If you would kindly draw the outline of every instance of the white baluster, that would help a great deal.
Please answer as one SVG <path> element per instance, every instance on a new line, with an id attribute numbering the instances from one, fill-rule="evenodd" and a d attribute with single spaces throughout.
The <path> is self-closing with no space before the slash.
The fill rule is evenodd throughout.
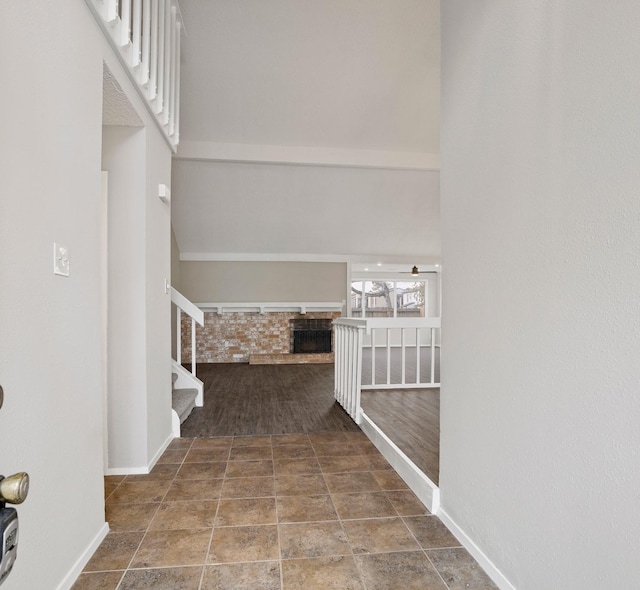
<path id="1" fill-rule="evenodd" d="M 171 27 L 171 16 L 172 8 L 170 0 L 167 0 L 165 8 L 164 29 L 164 68 L 163 91 L 163 107 L 160 120 L 163 125 L 168 124 L 168 119 L 170 107 L 170 98 L 171 78 L 172 74 L 171 69 L 171 54 L 172 50 L 171 43 L 172 34 Z"/>
<path id="2" fill-rule="evenodd" d="M 177 356 L 176 360 L 179 365 L 181 364 L 182 354 L 182 333 L 181 335 L 182 329 L 181 312 L 180 308 L 176 306 L 177 325 L 176 334 L 176 338 L 177 342 L 176 347 L 176 356 Z"/>
<path id="3" fill-rule="evenodd" d="M 192 366 L 191 371 L 193 376 L 196 377 L 196 321 L 192 317 L 191 338 L 191 362 Z"/>
<path id="4" fill-rule="evenodd" d="M 387 375 L 386 384 L 391 384 L 391 331 L 388 327 L 386 330 L 386 342 L 387 346 L 386 350 L 387 358 Z"/>
<path id="5" fill-rule="evenodd" d="M 131 40 L 131 0 L 121 0 L 121 24 L 119 44 L 123 47 L 129 44 Z"/>
<path id="6" fill-rule="evenodd" d="M 111 23 L 117 18 L 118 14 L 118 0 L 101 0 L 102 8 L 102 14 L 104 19 L 107 23 Z"/>
<path id="7" fill-rule="evenodd" d="M 131 35 L 132 49 L 130 59 L 130 64 L 132 68 L 137 67 L 140 63 L 141 39 L 142 13 L 142 0 L 133 0 L 132 11 L 132 23 L 131 28 L 132 32 Z"/>
<path id="8" fill-rule="evenodd" d="M 157 93 L 158 61 L 158 38 L 159 16 L 159 1 L 155 0 L 151 2 L 150 45 L 149 68 L 148 98 L 151 102 L 156 99 Z"/>
<path id="9" fill-rule="evenodd" d="M 142 30 L 141 61 L 138 79 L 139 83 L 143 85 L 147 84 L 149 80 L 150 68 L 151 25 L 151 0 L 143 0 L 142 17 Z"/>
<path id="10" fill-rule="evenodd" d="M 376 356 L 375 337 L 376 330 L 375 328 L 371 330 L 371 351 L 372 349 L 371 358 L 372 359 L 371 366 L 371 385 L 376 385 L 375 376 L 375 360 Z"/>
<path id="11" fill-rule="evenodd" d="M 173 115 L 173 129 L 174 143 L 177 144 L 179 140 L 180 105 L 180 73 L 181 69 L 180 62 L 181 36 L 182 24 L 178 21 L 176 29 L 176 48 L 175 71 L 175 91 Z"/>
<path id="12" fill-rule="evenodd" d="M 405 332 L 405 328 L 401 328 L 401 383 L 403 386 L 406 382 L 406 351 Z"/>
<path id="13" fill-rule="evenodd" d="M 420 350 L 421 352 L 420 345 L 420 328 L 416 328 L 416 384 L 420 384 L 420 365 L 421 357 Z"/>
<path id="14" fill-rule="evenodd" d="M 171 0 L 158 0 L 158 40 L 157 63 L 157 85 L 156 106 L 155 110 L 157 115 L 160 115 L 164 108 L 164 88 L 165 66 L 165 39 L 166 29 L 165 25 L 166 15 L 166 4 Z"/>
<path id="15" fill-rule="evenodd" d="M 168 119 L 168 135 L 171 136 L 174 134 L 175 111 L 176 99 L 176 86 L 177 78 L 176 57 L 177 53 L 176 49 L 177 41 L 177 36 L 176 9 L 174 5 L 171 11 L 171 43 L 170 68 L 171 76 L 169 100 Z"/>
<path id="16" fill-rule="evenodd" d="M 435 384 L 435 328 L 431 328 L 431 380 L 431 384 Z"/>

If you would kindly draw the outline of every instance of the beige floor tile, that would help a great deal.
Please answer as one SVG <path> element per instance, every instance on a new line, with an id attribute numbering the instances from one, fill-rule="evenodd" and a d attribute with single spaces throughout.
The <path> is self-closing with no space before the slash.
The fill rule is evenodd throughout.
<path id="1" fill-rule="evenodd" d="M 223 479 L 194 480 L 185 479 L 183 480 L 175 480 L 171 485 L 164 499 L 166 501 L 212 500 L 219 499 L 221 492 L 223 483 Z"/>
<path id="2" fill-rule="evenodd" d="M 277 561 L 270 562 L 259 562 L 206 566 L 202 583 L 201 590 L 280 590 L 281 586 L 279 565 Z"/>
<path id="3" fill-rule="evenodd" d="M 315 446 L 316 444 L 339 443 L 346 443 L 347 439 L 344 432 L 328 432 L 326 433 L 319 433 L 309 434 L 308 437 L 311 443 Z"/>
<path id="4" fill-rule="evenodd" d="M 230 453 L 230 460 L 235 461 L 268 460 L 272 460 L 273 456 L 272 447 L 270 446 L 233 446 Z"/>
<path id="5" fill-rule="evenodd" d="M 369 457 L 364 455 L 360 456 L 323 456 L 317 457 L 323 473 L 336 473 L 343 472 L 366 471 L 371 471 L 371 462 Z"/>
<path id="6" fill-rule="evenodd" d="M 299 475 L 289 475 L 277 476 L 275 480 L 276 494 L 280 496 L 299 495 L 312 495 L 327 494 L 328 492 L 324 477 L 320 474 L 303 474 Z"/>
<path id="7" fill-rule="evenodd" d="M 157 511 L 149 527 L 149 530 L 197 529 L 198 528 L 212 528 L 218 505 L 218 500 L 198 500 L 196 501 L 164 502 Z"/>
<path id="8" fill-rule="evenodd" d="M 218 511 L 215 522 L 215 526 L 237 526 L 252 525 L 273 524 L 277 523 L 276 514 L 275 498 L 251 498 L 247 499 L 233 499 L 229 500 L 225 499 L 220 500 Z"/>
<path id="9" fill-rule="evenodd" d="M 180 480 L 187 479 L 214 479 L 223 477 L 226 469 L 227 463 L 225 462 L 205 462 L 203 463 L 183 463 L 178 472 L 175 478 Z"/>
<path id="10" fill-rule="evenodd" d="M 276 525 L 258 526 L 221 527 L 214 530 L 207 560 L 208 564 L 274 560 L 279 560 L 278 531 Z"/>
<path id="11" fill-rule="evenodd" d="M 282 565 L 283 575 L 283 590 L 364 590 L 356 564 L 352 556 L 338 556 L 321 558 L 284 561 Z"/>
<path id="12" fill-rule="evenodd" d="M 108 504 L 115 503 L 156 503 L 162 501 L 170 485 L 170 481 L 126 481 L 120 484 L 116 490 L 110 495 L 107 501 Z"/>
<path id="13" fill-rule="evenodd" d="M 342 523 L 354 554 L 391 552 L 396 551 L 419 551 L 420 547 L 413 536 L 404 524 L 400 518 L 384 518 L 380 519 L 373 519 L 346 521 Z"/>
<path id="14" fill-rule="evenodd" d="M 260 460 L 256 461 L 229 461 L 227 464 L 226 473 L 226 477 L 247 477 L 270 476 L 274 476 L 274 466 L 272 460 Z"/>
<path id="15" fill-rule="evenodd" d="M 351 443 L 360 443 L 358 442 L 366 443 L 370 442 L 368 437 L 361 431 L 355 431 L 353 432 L 345 432 L 344 435 L 347 441 Z"/>
<path id="16" fill-rule="evenodd" d="M 359 492 L 361 493 L 343 494 L 332 494 L 333 501 L 337 511 L 341 519 L 353 519 L 376 518 L 397 516 L 397 512 L 392 504 L 387 498 L 386 493 L 382 492 Z"/>
<path id="17" fill-rule="evenodd" d="M 80 575 L 78 579 L 73 586 L 71 590 L 116 590 L 117 587 L 123 575 L 124 571 L 113 571 L 109 572 L 85 573 Z"/>
<path id="18" fill-rule="evenodd" d="M 417 516 L 403 518 L 406 524 L 424 549 L 460 547 L 462 545 L 436 516 Z"/>
<path id="19" fill-rule="evenodd" d="M 167 447 L 167 450 L 189 449 L 194 441 L 194 439 L 188 438 L 174 438 L 171 442 Z"/>
<path id="20" fill-rule="evenodd" d="M 273 456 L 275 460 L 281 459 L 315 457 L 315 454 L 312 445 L 281 445 L 273 448 Z"/>
<path id="21" fill-rule="evenodd" d="M 127 475 L 114 475 L 112 476 L 105 476 L 104 479 L 105 483 L 114 484 L 118 484 L 125 480 L 126 476 Z"/>
<path id="22" fill-rule="evenodd" d="M 158 460 L 158 464 L 177 464 L 182 463 L 188 452 L 187 447 L 182 449 L 172 450 L 166 450 L 163 454 Z"/>
<path id="23" fill-rule="evenodd" d="M 212 529 L 198 529 L 190 530 L 148 531 L 135 556 L 132 564 L 132 568 L 147 568 L 173 566 L 198 565 L 204 564 Z"/>
<path id="24" fill-rule="evenodd" d="M 329 489 L 333 493 L 366 492 L 378 492 L 383 491 L 376 479 L 371 472 L 362 471 L 364 472 L 344 473 L 329 473 L 325 475 L 325 480 Z"/>
<path id="25" fill-rule="evenodd" d="M 371 471 L 371 473 L 383 490 L 405 490 L 409 488 L 401 477 L 393 470 L 387 470 L 385 471 Z"/>
<path id="26" fill-rule="evenodd" d="M 317 473 L 321 472 L 319 463 L 315 457 L 309 457 L 307 458 L 297 459 L 283 458 L 274 461 L 275 471 L 276 476 L 302 474 Z"/>
<path id="27" fill-rule="evenodd" d="M 190 463 L 213 462 L 226 462 L 229 458 L 230 449 L 219 449 L 197 448 L 192 447 L 189 451 L 185 458 L 185 462 Z"/>
<path id="28" fill-rule="evenodd" d="M 472 588 L 475 590 L 497 590 L 497 586 L 494 584 L 469 553 L 463 548 L 455 548 L 453 549 L 443 549 L 429 550 L 425 552 L 426 554 L 445 581 L 450 590 L 465 590 Z"/>
<path id="29" fill-rule="evenodd" d="M 330 496 L 326 495 L 300 496 L 285 496 L 277 498 L 278 523 L 285 523 L 338 520 L 338 516 Z"/>
<path id="30" fill-rule="evenodd" d="M 105 482 L 104 487 L 104 497 L 106 501 L 117 488 L 119 484 L 113 483 L 109 483 Z"/>
<path id="31" fill-rule="evenodd" d="M 202 566 L 184 567 L 153 569 L 129 570 L 124 577 L 118 590 L 198 590 L 202 574 Z"/>
<path id="32" fill-rule="evenodd" d="M 270 497 L 275 495 L 274 482 L 274 477 L 249 477 L 247 478 L 227 478 L 224 482 L 221 494 L 221 498 L 240 498 L 263 497 Z"/>
<path id="33" fill-rule="evenodd" d="M 212 450 L 216 449 L 220 450 L 227 449 L 227 450 L 231 448 L 233 441 L 233 437 L 212 437 L 210 438 L 198 438 L 194 439 L 193 444 L 191 448 L 196 449 L 208 449 Z"/>
<path id="34" fill-rule="evenodd" d="M 293 445 L 298 446 L 310 446 L 311 444 L 310 440 L 308 435 L 304 434 L 288 434 L 284 435 L 272 435 L 271 439 L 272 441 L 272 445 L 274 449 L 278 446 L 284 445 L 285 446 Z"/>
<path id="35" fill-rule="evenodd" d="M 397 491 L 390 491 L 386 492 L 386 495 L 400 516 L 408 516 L 431 515 L 430 511 L 425 506 L 410 490 L 401 490 Z"/>
<path id="36" fill-rule="evenodd" d="M 179 468 L 179 464 L 156 464 L 148 474 L 144 474 L 128 475 L 126 478 L 124 483 L 138 481 L 172 480 L 175 476 Z"/>
<path id="37" fill-rule="evenodd" d="M 127 568 L 143 537 L 143 533 L 139 532 L 128 532 L 120 533 L 114 532 L 107 535 L 90 560 L 84 570 L 85 572 L 115 570 L 122 570 Z"/>
<path id="38" fill-rule="evenodd" d="M 446 586 L 433 566 L 422 551 L 409 552 L 385 553 L 371 555 L 359 555 L 354 558 L 360 569 L 367 590 L 386 590 L 395 589 L 410 590 L 447 590 Z"/>
<path id="39" fill-rule="evenodd" d="M 318 557 L 322 556 L 351 555 L 352 551 L 340 523 L 336 521 L 322 522 L 279 525 L 281 554 L 282 559 L 292 559 Z"/>
<path id="40" fill-rule="evenodd" d="M 315 453 L 318 457 L 323 456 L 335 456 L 339 457 L 354 455 L 352 447 L 349 443 L 342 441 L 343 442 L 319 443 L 313 443 L 313 446 Z"/>
<path id="41" fill-rule="evenodd" d="M 235 447 L 270 447 L 272 443 L 272 436 L 234 436 L 233 439 L 232 446 Z"/>
<path id="42" fill-rule="evenodd" d="M 112 532 L 126 532 L 145 531 L 160 505 L 159 503 L 135 503 L 133 504 L 107 504 L 105 508 L 105 518 Z"/>

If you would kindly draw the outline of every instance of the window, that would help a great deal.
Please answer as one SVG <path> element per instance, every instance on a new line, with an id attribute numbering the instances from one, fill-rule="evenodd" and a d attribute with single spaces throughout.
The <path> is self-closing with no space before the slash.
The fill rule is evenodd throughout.
<path id="1" fill-rule="evenodd" d="M 406 281 L 384 281 L 356 280 L 351 283 L 351 312 L 353 317 L 425 317 L 426 292 L 424 280 Z"/>

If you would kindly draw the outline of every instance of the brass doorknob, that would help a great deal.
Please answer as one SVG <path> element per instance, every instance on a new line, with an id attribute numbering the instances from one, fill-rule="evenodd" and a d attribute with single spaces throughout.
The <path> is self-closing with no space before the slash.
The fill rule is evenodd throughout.
<path id="1" fill-rule="evenodd" d="M 0 502 L 6 502 L 12 504 L 20 504 L 26 499 L 29 489 L 29 475 L 25 472 L 21 472 L 5 478 L 0 475 Z"/>

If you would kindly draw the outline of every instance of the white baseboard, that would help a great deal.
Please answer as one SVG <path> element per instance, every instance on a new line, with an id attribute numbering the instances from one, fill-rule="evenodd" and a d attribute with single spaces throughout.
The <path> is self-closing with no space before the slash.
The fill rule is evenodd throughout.
<path id="1" fill-rule="evenodd" d="M 362 411 L 360 427 L 414 493 L 427 508 L 435 515 L 439 508 L 439 489 L 407 456 L 383 431 Z"/>
<path id="2" fill-rule="evenodd" d="M 114 475 L 141 475 L 148 474 L 153 468 L 168 446 L 175 437 L 172 431 L 167 438 L 147 465 L 143 466 L 107 468 L 105 471 L 105 475 L 109 476 Z"/>
<path id="3" fill-rule="evenodd" d="M 57 590 L 70 590 L 75 583 L 83 569 L 89 561 L 100 544 L 109 532 L 109 525 L 105 522 L 98 533 L 91 542 L 75 563 L 71 569 L 57 587 Z"/>
<path id="4" fill-rule="evenodd" d="M 463 530 L 441 507 L 436 514 L 445 525 L 463 545 L 497 586 L 501 590 L 517 590 L 498 568 Z"/>

